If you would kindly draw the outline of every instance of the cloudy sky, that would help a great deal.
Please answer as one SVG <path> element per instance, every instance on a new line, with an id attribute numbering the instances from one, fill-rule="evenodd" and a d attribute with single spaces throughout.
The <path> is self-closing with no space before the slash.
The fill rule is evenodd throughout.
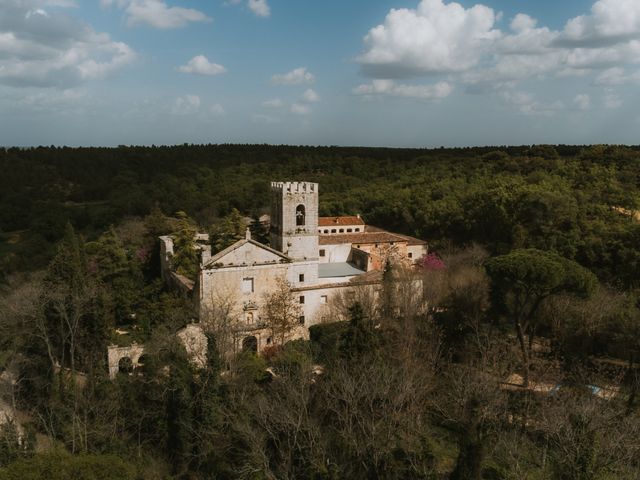
<path id="1" fill-rule="evenodd" d="M 406 146 L 449 146 L 546 143 L 640 143 L 640 0 L 495 0 L 450 2 L 441 0 L 0 0 L 0 145 L 116 145 L 120 144 L 245 143 Z"/>

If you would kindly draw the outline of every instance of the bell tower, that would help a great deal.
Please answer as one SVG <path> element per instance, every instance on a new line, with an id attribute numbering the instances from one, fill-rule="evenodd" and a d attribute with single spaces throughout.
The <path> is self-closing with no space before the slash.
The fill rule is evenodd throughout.
<path id="1" fill-rule="evenodd" d="M 271 182 L 271 188 L 272 194 L 270 239 L 272 248 L 280 251 L 294 260 L 302 260 L 306 259 L 313 260 L 318 258 L 318 203 L 319 195 L 317 183 L 301 182 Z"/>

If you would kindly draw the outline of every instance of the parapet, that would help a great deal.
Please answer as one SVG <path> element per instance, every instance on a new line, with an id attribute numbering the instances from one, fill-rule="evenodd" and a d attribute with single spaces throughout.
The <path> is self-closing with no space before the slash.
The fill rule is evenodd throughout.
<path id="1" fill-rule="evenodd" d="M 273 192 L 292 193 L 314 193 L 318 192 L 318 184 L 310 182 L 271 182 L 271 188 Z"/>

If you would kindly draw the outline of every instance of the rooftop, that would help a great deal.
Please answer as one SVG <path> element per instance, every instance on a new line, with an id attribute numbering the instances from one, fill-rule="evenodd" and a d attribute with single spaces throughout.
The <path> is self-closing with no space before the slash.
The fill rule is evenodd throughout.
<path id="1" fill-rule="evenodd" d="M 319 264 L 318 269 L 319 278 L 325 278 L 346 277 L 360 275 L 366 273 L 361 270 L 346 262 L 342 263 L 333 263 Z"/>
<path id="2" fill-rule="evenodd" d="M 340 226 L 361 225 L 365 225 L 365 223 L 360 217 L 356 216 L 338 216 L 334 217 L 318 217 L 318 226 L 321 227 Z"/>
<path id="3" fill-rule="evenodd" d="M 319 237 L 319 244 L 322 245 L 349 244 L 364 244 L 387 243 L 408 243 L 408 240 L 402 236 L 383 231 L 377 232 L 368 232 L 348 234 L 342 234 L 322 236 Z"/>

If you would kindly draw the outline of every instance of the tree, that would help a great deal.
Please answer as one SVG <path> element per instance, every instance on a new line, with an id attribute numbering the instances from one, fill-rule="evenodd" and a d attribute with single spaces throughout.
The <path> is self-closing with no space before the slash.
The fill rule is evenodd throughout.
<path id="1" fill-rule="evenodd" d="M 597 279 L 590 271 L 575 262 L 562 257 L 554 253 L 532 249 L 514 250 L 506 255 L 495 257 L 486 262 L 486 269 L 492 283 L 494 300 L 505 309 L 514 326 L 522 355 L 525 388 L 529 385 L 530 360 L 533 341 L 536 331 L 536 320 L 542 302 L 552 296 L 564 293 L 588 298 L 597 286 Z"/>
<path id="2" fill-rule="evenodd" d="M 217 223 L 211 226 L 209 233 L 210 241 L 213 255 L 223 250 L 239 240 L 245 237 L 246 224 L 239 211 L 234 208 L 231 212 Z"/>
<path id="3" fill-rule="evenodd" d="M 192 220 L 183 212 L 178 212 L 179 223 L 178 230 L 174 236 L 173 240 L 174 244 L 174 253 L 172 259 L 172 266 L 176 273 L 191 279 L 195 279 L 197 275 L 199 263 L 198 252 L 195 247 L 196 228 Z"/>
<path id="4" fill-rule="evenodd" d="M 291 285 L 283 278 L 277 278 L 274 290 L 265 295 L 264 304 L 264 310 L 267 321 L 274 338 L 280 345 L 284 345 L 288 337 L 300 324 L 300 318 L 302 314 L 302 309 L 299 304 L 295 299 L 291 291 Z"/>

